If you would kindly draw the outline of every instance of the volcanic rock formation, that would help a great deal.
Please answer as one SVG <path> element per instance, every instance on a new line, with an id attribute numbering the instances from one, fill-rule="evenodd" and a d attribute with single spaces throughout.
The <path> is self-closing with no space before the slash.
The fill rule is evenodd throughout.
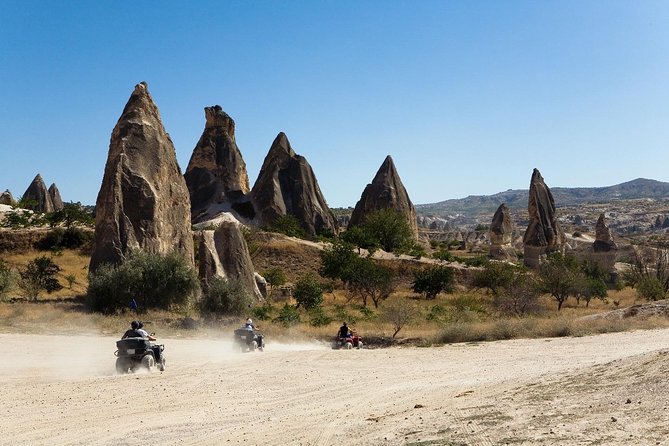
<path id="1" fill-rule="evenodd" d="M 5 190 L 4 192 L 0 193 L 0 204 L 9 205 L 14 205 L 15 201 L 13 196 L 9 190 Z"/>
<path id="2" fill-rule="evenodd" d="M 490 228 L 490 240 L 491 246 L 489 254 L 490 258 L 498 260 L 517 260 L 517 255 L 512 245 L 513 239 L 513 224 L 509 209 L 504 202 L 498 208 L 494 214 Z"/>
<path id="3" fill-rule="evenodd" d="M 23 195 L 22 200 L 27 203 L 25 207 L 32 210 L 45 213 L 54 211 L 54 206 L 50 195 L 40 174 L 37 174 Z"/>
<path id="4" fill-rule="evenodd" d="M 538 169 L 534 168 L 532 176 L 529 191 L 528 205 L 529 223 L 523 239 L 524 251 L 524 264 L 529 267 L 537 268 L 547 253 L 563 250 L 565 241 L 564 233 L 558 221 L 553 195 L 545 182 Z"/>
<path id="5" fill-rule="evenodd" d="M 244 287 L 258 299 L 263 297 L 257 283 L 252 262 L 246 242 L 236 223 L 229 222 L 223 222 L 215 231 L 209 230 L 202 231 L 199 238 L 199 274 L 203 290 L 206 292 L 213 277 L 223 277 L 240 281 Z"/>
<path id="6" fill-rule="evenodd" d="M 597 221 L 595 229 L 595 236 L 596 240 L 593 244 L 593 248 L 594 252 L 607 252 L 618 249 L 616 245 L 608 227 L 606 224 L 605 215 L 604 213 L 601 213 Z"/>
<path id="7" fill-rule="evenodd" d="M 60 193 L 55 183 L 52 183 L 48 190 L 49 195 L 51 199 L 53 205 L 54 211 L 58 211 L 64 209 L 64 204 L 61 197 Z"/>
<path id="8" fill-rule="evenodd" d="M 251 192 L 252 201 L 256 214 L 256 222 L 260 225 L 270 225 L 282 216 L 289 215 L 296 217 L 307 234 L 312 235 L 337 233 L 337 223 L 322 194 L 315 176 L 311 167 L 305 158 L 294 152 L 285 134 L 281 131 L 275 139 L 264 161 L 257 179 Z"/>
<path id="9" fill-rule="evenodd" d="M 384 209 L 393 209 L 404 216 L 409 224 L 414 238 L 417 238 L 418 234 L 416 211 L 400 178 L 393 161 L 390 155 L 388 155 L 377 172 L 372 182 L 366 186 L 352 213 L 348 226 L 350 228 L 363 223 L 368 214 Z"/>
<path id="10" fill-rule="evenodd" d="M 117 264 L 122 262 L 133 249 L 155 253 L 177 252 L 183 255 L 189 264 L 193 265 L 193 245 L 189 193 L 177 162 L 174 146 L 161 121 L 159 112 L 148 90 L 146 83 L 142 82 L 135 87 L 111 135 L 110 146 L 102 184 L 96 202 L 96 223 L 94 244 L 89 271 L 94 272 L 101 263 Z"/>
<path id="11" fill-rule="evenodd" d="M 231 117 L 225 113 L 219 105 L 205 108 L 205 129 L 193 152 L 185 174 L 186 183 L 190 194 L 193 222 L 199 222 L 215 216 L 217 212 L 229 211 L 232 204 L 243 202 L 244 196 L 250 191 L 248 177 L 245 163 L 235 141 L 235 124 Z M 242 216 L 253 218 L 252 214 Z"/>

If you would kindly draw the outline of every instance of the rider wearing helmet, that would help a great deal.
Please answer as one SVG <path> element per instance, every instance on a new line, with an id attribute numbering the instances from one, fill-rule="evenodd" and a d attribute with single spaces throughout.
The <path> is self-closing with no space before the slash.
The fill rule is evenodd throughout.
<path id="1" fill-rule="evenodd" d="M 253 325 L 253 323 L 252 319 L 248 318 L 247 319 L 244 325 L 244 328 L 251 331 L 253 331 L 257 328 Z"/>

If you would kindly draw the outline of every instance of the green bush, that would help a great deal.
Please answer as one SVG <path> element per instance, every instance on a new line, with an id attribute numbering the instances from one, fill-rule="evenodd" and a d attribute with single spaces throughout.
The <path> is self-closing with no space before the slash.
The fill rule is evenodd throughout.
<path id="1" fill-rule="evenodd" d="M 2 300 L 11 287 L 13 283 L 13 275 L 11 269 L 5 264 L 4 260 L 0 259 L 0 301 Z"/>
<path id="2" fill-rule="evenodd" d="M 25 269 L 20 271 L 20 275 L 21 279 L 19 285 L 27 297 L 34 299 L 38 298 L 41 291 L 53 292 L 63 288 L 56 276 L 61 270 L 59 266 L 53 262 L 51 258 L 44 256 L 36 258 L 28 263 Z"/>
<path id="3" fill-rule="evenodd" d="M 300 317 L 299 313 L 295 307 L 286 303 L 281 309 L 278 314 L 274 321 L 279 323 L 285 327 L 289 327 L 298 324 L 300 321 Z"/>
<path id="4" fill-rule="evenodd" d="M 253 300 L 252 294 L 244 285 L 241 281 L 230 278 L 214 277 L 209 283 L 209 288 L 200 302 L 200 306 L 203 313 L 232 315 L 237 316 L 242 316 L 246 314 Z"/>
<path id="5" fill-rule="evenodd" d="M 427 299 L 434 299 L 441 291 L 451 292 L 453 289 L 454 281 L 453 270 L 450 268 L 442 266 L 432 266 L 415 272 L 414 275 L 413 289 L 415 293 L 424 294 Z"/>
<path id="6" fill-rule="evenodd" d="M 307 274 L 307 275 L 300 277 L 295 284 L 293 291 L 293 296 L 297 303 L 296 308 L 301 306 L 307 310 L 309 310 L 320 305 L 323 300 L 323 292 L 320 284 L 312 274 Z"/>
<path id="7" fill-rule="evenodd" d="M 306 236 L 305 232 L 300 222 L 295 216 L 291 215 L 284 215 L 276 218 L 266 229 L 271 232 L 276 232 L 284 234 L 290 236 L 304 239 Z"/>
<path id="8" fill-rule="evenodd" d="M 39 242 L 38 247 L 43 250 L 78 249 L 91 242 L 93 238 L 93 233 L 84 231 L 80 228 L 72 226 L 65 229 L 59 228 L 55 228 L 49 231 L 45 237 Z"/>
<path id="9" fill-rule="evenodd" d="M 137 251 L 132 253 L 126 261 L 119 265 L 103 264 L 89 278 L 87 302 L 92 310 L 108 313 L 127 307 L 130 300 L 134 298 L 138 304 L 140 309 L 159 308 L 167 309 L 175 305 L 182 305 L 188 303 L 190 299 L 199 293 L 199 282 L 195 271 L 180 254 L 174 253 L 163 255 Z"/>
<path id="10" fill-rule="evenodd" d="M 381 248 L 387 252 L 398 252 L 406 249 L 411 245 L 412 239 L 411 227 L 405 217 L 401 213 L 391 209 L 383 209 L 367 215 L 362 224 L 363 231 L 366 235 L 365 238 L 370 243 L 378 244 Z"/>
<path id="11" fill-rule="evenodd" d="M 322 306 L 318 306 L 311 309 L 308 313 L 310 318 L 309 322 L 311 326 L 318 327 L 329 325 L 334 319 L 327 314 L 326 314 Z"/>
<path id="12" fill-rule="evenodd" d="M 453 262 L 455 259 L 452 253 L 446 249 L 440 249 L 432 254 L 432 258 L 439 260 Z"/>
<path id="13" fill-rule="evenodd" d="M 271 320 L 271 316 L 274 310 L 273 306 L 268 302 L 260 306 L 253 307 L 252 312 L 253 318 L 263 321 Z"/>
<path id="14" fill-rule="evenodd" d="M 635 286 L 637 293 L 640 297 L 649 301 L 663 300 L 666 294 L 663 284 L 657 277 L 644 277 L 639 279 Z"/>

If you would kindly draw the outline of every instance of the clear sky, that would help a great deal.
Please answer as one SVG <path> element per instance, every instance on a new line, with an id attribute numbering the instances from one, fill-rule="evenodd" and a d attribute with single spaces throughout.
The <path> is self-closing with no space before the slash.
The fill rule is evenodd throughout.
<path id="1" fill-rule="evenodd" d="M 0 0 L 0 190 L 9 189 L 18 198 L 38 172 L 48 185 L 55 181 L 64 200 L 94 204 L 102 179 L 112 130 L 135 84 L 146 80 L 174 145 L 183 172 L 204 127 L 204 106 L 219 104 L 236 122 L 236 137 L 252 183 L 277 132 L 284 130 L 297 153 L 305 156 L 313 168 L 328 203 L 333 207 L 353 206 L 387 155 L 391 155 L 413 202 L 419 204 L 528 187 L 533 167 L 539 168 L 549 187 L 606 186 L 641 177 L 669 182 L 669 0 L 433 1 L 60 1 Z"/>

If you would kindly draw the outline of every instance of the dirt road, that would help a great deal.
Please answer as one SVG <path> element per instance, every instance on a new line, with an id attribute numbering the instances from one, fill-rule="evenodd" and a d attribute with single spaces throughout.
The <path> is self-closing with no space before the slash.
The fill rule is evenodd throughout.
<path id="1" fill-rule="evenodd" d="M 669 357 L 663 349 L 669 345 L 669 329 L 584 337 L 452 345 L 438 348 L 399 348 L 356 351 L 334 351 L 320 344 L 280 345 L 268 341 L 265 353 L 234 353 L 229 341 L 165 339 L 167 364 L 166 372 L 118 376 L 114 371 L 114 338 L 0 334 L 0 444 L 27 445 L 117 445 L 188 444 L 367 445 L 628 444 L 667 444 L 669 398 L 665 381 L 669 372 Z"/>

